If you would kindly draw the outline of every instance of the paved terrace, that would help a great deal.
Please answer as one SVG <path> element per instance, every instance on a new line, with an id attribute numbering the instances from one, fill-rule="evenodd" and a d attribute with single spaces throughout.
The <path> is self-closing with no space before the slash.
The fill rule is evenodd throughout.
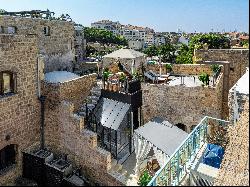
<path id="1" fill-rule="evenodd" d="M 198 76 L 177 76 L 173 75 L 168 77 L 168 81 L 167 84 L 171 86 L 180 85 L 185 85 L 187 87 L 191 87 L 202 86 L 203 83 L 198 79 Z M 214 85 L 215 83 L 215 81 L 213 77 L 211 75 L 209 78 L 210 82 L 209 80 L 209 85 Z"/>

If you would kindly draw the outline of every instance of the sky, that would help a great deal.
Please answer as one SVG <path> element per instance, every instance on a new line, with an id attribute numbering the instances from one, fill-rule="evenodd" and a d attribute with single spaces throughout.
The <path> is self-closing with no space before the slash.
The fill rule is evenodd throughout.
<path id="1" fill-rule="evenodd" d="M 206 32 L 217 31 L 221 32 L 222 30 L 229 31 L 233 31 L 235 30 L 249 33 L 249 0 L 0 0 L 0 8 L 9 11 L 36 10 L 46 10 L 47 8 L 51 11 L 55 12 L 57 16 L 68 13 L 73 20 L 74 21 L 85 26 L 90 26 L 92 22 L 98 21 L 104 19 L 108 19 L 114 21 L 118 21 L 122 24 L 128 24 L 153 28 L 156 32 L 167 32 L 171 31 L 176 32 L 178 28 L 185 32 Z"/>

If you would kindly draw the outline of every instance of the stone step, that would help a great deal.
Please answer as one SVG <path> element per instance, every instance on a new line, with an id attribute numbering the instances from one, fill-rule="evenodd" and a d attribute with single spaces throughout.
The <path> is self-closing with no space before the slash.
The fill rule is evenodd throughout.
<path id="1" fill-rule="evenodd" d="M 94 95 L 91 95 L 87 96 L 87 99 L 92 100 L 98 101 L 99 99 L 99 97 Z"/>
<path id="2" fill-rule="evenodd" d="M 98 86 L 96 86 L 92 88 L 91 91 L 100 91 L 102 89 Z"/>
<path id="3" fill-rule="evenodd" d="M 113 169 L 115 169 L 112 171 L 115 171 L 119 173 L 119 171 L 123 170 L 122 169 L 122 165 L 120 164 L 116 164 Z"/>
<path id="4" fill-rule="evenodd" d="M 88 103 L 90 104 L 87 104 L 88 110 L 90 110 L 94 109 L 96 105 L 92 103 Z M 84 106 L 80 107 L 79 111 L 84 112 L 86 112 L 86 105 L 82 105 Z"/>
<path id="5" fill-rule="evenodd" d="M 128 171 L 122 168 L 119 172 L 120 174 L 126 177 L 127 172 Z"/>
<path id="6" fill-rule="evenodd" d="M 94 96 L 98 96 L 98 98 L 101 94 L 101 91 L 91 91 L 91 95 Z"/>
<path id="7" fill-rule="evenodd" d="M 85 116 L 84 117 L 86 116 L 86 112 L 82 111 L 81 111 L 77 113 L 81 116 Z"/>
<path id="8" fill-rule="evenodd" d="M 116 160 L 112 158 L 111 163 L 111 168 L 112 168 L 117 164 L 117 160 Z"/>

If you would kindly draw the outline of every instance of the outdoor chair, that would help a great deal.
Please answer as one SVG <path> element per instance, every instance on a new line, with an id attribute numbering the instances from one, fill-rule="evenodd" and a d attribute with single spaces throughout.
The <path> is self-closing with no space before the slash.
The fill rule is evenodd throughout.
<path id="1" fill-rule="evenodd" d="M 162 82 L 166 82 L 167 80 L 167 78 L 160 77 L 159 75 L 154 73 L 154 72 L 150 70 L 150 71 L 144 73 L 144 75 L 154 83 L 157 82 L 155 83 Z"/>

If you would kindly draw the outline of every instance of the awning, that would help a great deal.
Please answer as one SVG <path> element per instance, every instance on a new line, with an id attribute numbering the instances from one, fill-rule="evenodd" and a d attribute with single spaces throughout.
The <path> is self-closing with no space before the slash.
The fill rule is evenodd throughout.
<path id="1" fill-rule="evenodd" d="M 127 114 L 130 108 L 130 104 L 125 103 L 109 99 L 105 98 L 102 98 L 98 103 L 94 111 L 95 115 L 97 119 L 97 122 L 101 122 L 102 125 L 108 128 L 110 128 L 114 130 L 117 130 L 123 121 L 126 121 Z"/>
<path id="2" fill-rule="evenodd" d="M 169 156 L 171 156 L 180 145 L 186 138 L 189 134 L 173 125 L 166 120 L 165 120 L 161 118 L 154 118 L 154 119 L 150 121 L 144 125 L 135 130 L 135 133 L 139 135 L 141 137 L 152 143 L 155 147 L 159 148 L 162 151 Z"/>

